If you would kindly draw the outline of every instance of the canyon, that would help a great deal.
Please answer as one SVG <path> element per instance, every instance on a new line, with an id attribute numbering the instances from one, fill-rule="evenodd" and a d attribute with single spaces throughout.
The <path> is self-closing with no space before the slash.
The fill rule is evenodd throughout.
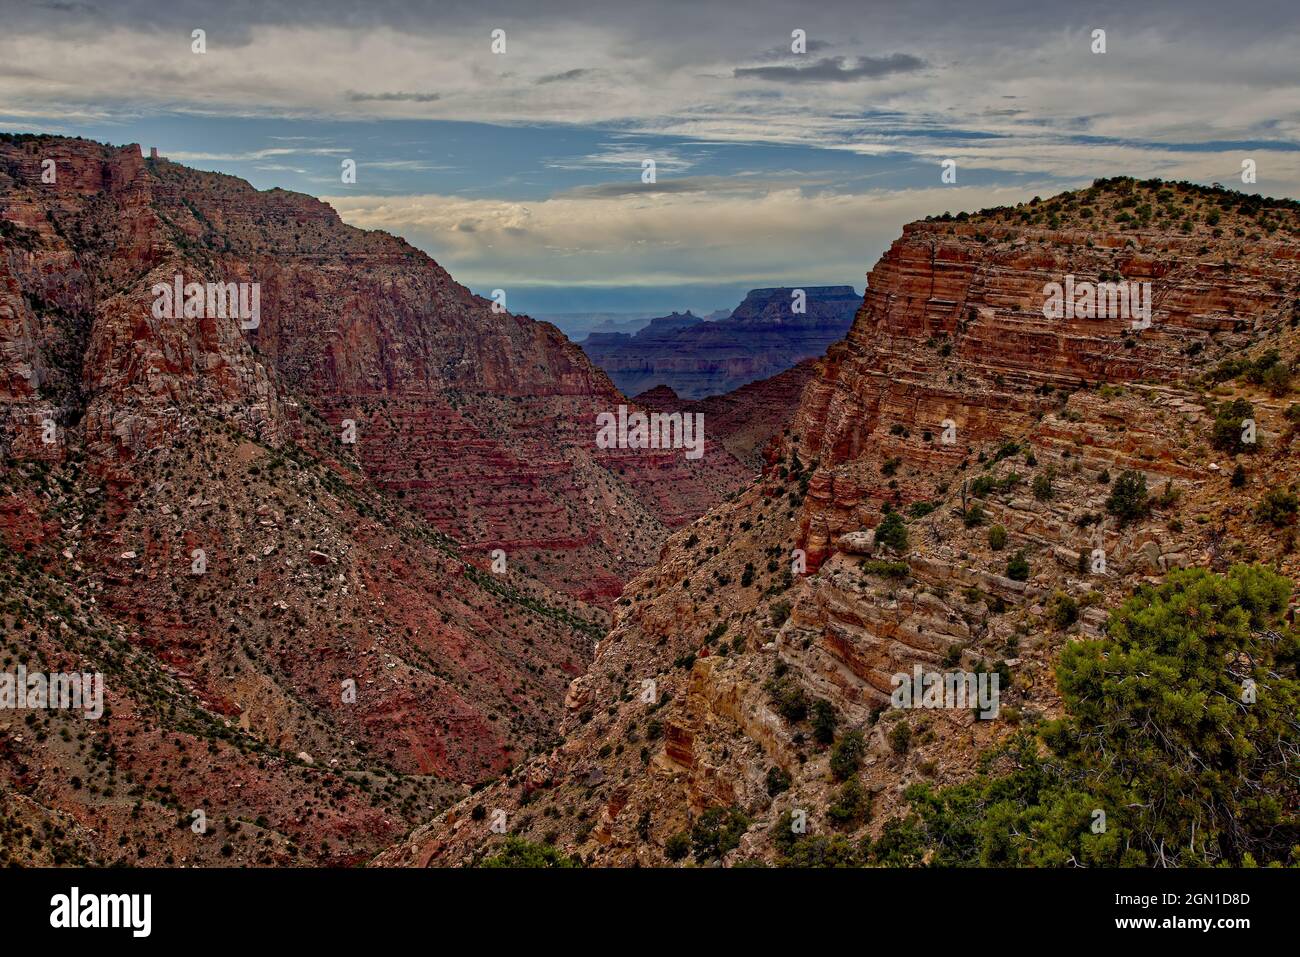
<path id="1" fill-rule="evenodd" d="M 1293 520 L 1263 508 L 1275 491 L 1296 492 L 1295 439 L 1300 416 L 1289 382 L 1300 344 L 1300 205 L 1213 188 L 1119 178 L 1045 200 L 911 223 L 870 272 L 866 297 L 846 338 L 829 349 L 780 439 L 765 448 L 763 478 L 670 538 L 657 565 L 629 582 L 590 668 L 569 688 L 561 744 L 455 806 L 376 859 L 381 865 L 472 865 L 525 840 L 592 867 L 878 862 L 909 825 L 911 785 L 956 786 L 980 773 L 982 754 L 1062 714 L 1054 666 L 1069 643 L 1103 635 L 1109 614 L 1134 591 L 1184 566 L 1224 572 L 1235 563 L 1264 562 L 1294 582 L 1300 571 Z M 1126 319 L 1046 319 L 1042 289 L 1065 275 L 1152 283 L 1152 324 L 1136 331 Z M 969 710 L 891 709 L 892 676 L 919 668 L 999 674 L 1002 687 L 998 719 L 981 720 Z M 1153 494 L 1129 514 L 1115 489 L 1140 482 Z M 511 837 L 489 834 L 478 819 L 484 808 L 506 816 Z M 1259 447 L 1235 445 L 1245 410 L 1258 429 Z"/>
<path id="2" fill-rule="evenodd" d="M 802 288 L 768 288 L 752 290 L 728 317 L 707 321 L 688 312 L 656 318 L 634 334 L 594 332 L 580 343 L 585 352 L 628 395 L 665 385 L 683 399 L 695 400 L 731 392 L 750 383 L 778 375 L 803 360 L 821 357 L 828 347 L 846 334 L 862 297 L 850 286 L 810 286 Z"/>
<path id="3" fill-rule="evenodd" d="M 48 136 L 0 135 L 0 611 L 6 667 L 104 673 L 107 713 L 96 723 L 52 711 L 31 720 L 0 713 L 0 821 L 7 861 L 33 863 L 242 864 L 359 863 L 472 787 L 554 743 L 568 683 L 583 672 L 626 580 L 651 564 L 668 535 L 753 479 L 756 463 L 739 461 L 711 429 L 700 461 L 679 450 L 598 449 L 596 417 L 629 401 L 553 326 L 493 310 L 417 249 L 390 235 L 351 228 L 319 200 L 144 156 L 139 148 Z M 257 290 L 259 321 L 157 308 L 154 290 L 175 280 Z M 199 836 L 186 825 L 200 809 L 213 828 Z"/>
<path id="4" fill-rule="evenodd" d="M 1065 647 L 1104 633 L 1112 610 L 1178 568 L 1264 563 L 1294 581 L 1297 404 L 1290 377 L 1300 357 L 1300 204 L 1181 183 L 1115 178 L 1044 200 L 909 223 L 869 273 L 865 297 L 836 286 L 824 313 L 809 288 L 809 350 L 851 298 L 852 322 L 801 362 L 763 337 L 786 321 L 791 289 L 755 290 L 728 320 L 666 317 L 661 340 L 723 328 L 712 357 L 685 368 L 681 388 L 651 374 L 632 397 L 552 325 L 494 311 L 420 251 L 390 234 L 352 229 L 320 201 L 83 139 L 0 135 L 0 652 L 6 669 L 103 674 L 104 717 L 0 711 L 0 862 L 26 864 L 478 866 L 518 848 L 588 866 L 774 865 L 880 861 L 827 849 L 886 845 L 912 811 L 911 786 L 968 783 L 992 748 L 1063 713 L 1055 667 Z M 957 668 L 1000 678 L 998 714 L 890 708 L 894 675 Z M 704 417 L 706 443 L 698 461 L 681 449 L 599 448 L 595 423 L 620 408 Z M 1151 323 L 1044 313 L 1044 289 L 1066 279 L 1150 284 Z M 257 283 L 260 321 L 156 314 L 150 289 L 180 273 L 190 282 Z M 760 358 L 728 366 L 741 327 Z M 1118 492 L 1141 481 L 1143 507 L 1124 512 Z M 724 395 L 700 393 L 750 376 Z"/>

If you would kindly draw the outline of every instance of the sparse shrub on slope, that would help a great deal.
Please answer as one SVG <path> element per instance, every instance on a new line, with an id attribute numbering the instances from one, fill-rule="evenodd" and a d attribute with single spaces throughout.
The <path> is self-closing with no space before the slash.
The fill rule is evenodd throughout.
<path id="1" fill-rule="evenodd" d="M 876 528 L 874 542 L 900 553 L 907 552 L 909 542 L 907 530 L 901 515 L 897 512 L 891 511 L 884 517 Z"/>
<path id="2" fill-rule="evenodd" d="M 484 859 L 478 866 L 486 868 L 572 868 L 579 867 L 580 863 L 547 844 L 532 842 L 518 837 L 510 837 L 503 844 L 497 853 Z"/>
<path id="3" fill-rule="evenodd" d="M 843 735 L 833 748 L 830 759 L 830 768 L 836 780 L 845 780 L 856 774 L 860 768 L 865 750 L 865 741 L 861 732 L 854 730 Z"/>
<path id="4" fill-rule="evenodd" d="M 712 858 L 721 857 L 738 845 L 741 837 L 749 827 L 750 820 L 738 807 L 726 808 L 711 808 L 703 813 L 692 826 L 690 837 L 696 860 L 701 863 Z"/>
<path id="5" fill-rule="evenodd" d="M 1150 511 L 1150 501 L 1145 474 L 1134 470 L 1125 470 L 1115 482 L 1106 504 L 1107 511 L 1118 519 L 1121 527 L 1144 518 Z"/>
<path id="6" fill-rule="evenodd" d="M 1261 522 L 1280 528 L 1295 522 L 1298 508 L 1300 510 L 1300 501 L 1294 492 L 1284 488 L 1274 488 L 1267 491 L 1255 509 L 1255 516 Z"/>
<path id="7" fill-rule="evenodd" d="M 1254 417 L 1254 409 L 1251 403 L 1243 399 L 1237 399 L 1221 405 L 1217 410 L 1210 443 L 1216 449 L 1233 454 L 1254 451 L 1257 445 L 1243 442 L 1244 422 Z"/>

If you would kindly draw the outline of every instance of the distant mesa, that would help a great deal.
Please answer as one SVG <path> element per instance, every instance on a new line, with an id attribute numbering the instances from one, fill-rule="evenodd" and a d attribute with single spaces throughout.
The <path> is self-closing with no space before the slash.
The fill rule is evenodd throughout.
<path id="1" fill-rule="evenodd" d="M 735 310 L 722 310 L 705 320 L 689 311 L 655 318 L 636 332 L 593 332 L 579 344 L 625 394 L 635 395 L 665 384 L 681 399 L 692 400 L 725 393 L 757 380 L 779 374 L 804 359 L 818 357 L 847 333 L 863 297 L 851 285 L 761 288 L 750 291 Z M 804 292 L 804 312 L 795 312 L 798 289 Z"/>
<path id="2" fill-rule="evenodd" d="M 618 329 L 595 329 L 581 344 L 585 349 L 588 344 L 617 346 L 626 343 L 640 343 L 659 342 L 683 330 L 705 321 L 688 310 L 685 314 L 674 312 L 667 316 L 653 318 L 639 328 L 629 331 Z"/>
<path id="3" fill-rule="evenodd" d="M 572 341 L 576 342 L 593 333 L 634 333 L 648 324 L 653 316 L 645 313 L 626 312 L 549 312 L 536 314 L 534 318 L 553 324 Z"/>

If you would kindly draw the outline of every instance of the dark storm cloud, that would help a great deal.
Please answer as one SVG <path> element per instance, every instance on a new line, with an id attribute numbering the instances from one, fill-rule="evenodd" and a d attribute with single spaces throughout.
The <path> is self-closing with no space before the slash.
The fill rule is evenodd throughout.
<path id="1" fill-rule="evenodd" d="M 793 83 L 816 82 L 842 82 L 877 78 L 898 73 L 913 72 L 925 66 L 925 61 L 909 54 L 896 53 L 886 57 L 867 57 L 854 60 L 841 56 L 822 58 L 807 66 L 771 66 L 744 68 L 738 68 L 733 72 L 736 78 L 751 77 L 768 81 Z"/>
<path id="2" fill-rule="evenodd" d="M 394 92 L 388 93 L 369 93 L 349 92 L 348 99 L 353 102 L 367 102 L 371 101 L 386 102 L 413 102 L 426 103 L 441 100 L 441 95 L 437 93 Z"/>
<path id="3" fill-rule="evenodd" d="M 562 72 L 548 75 L 540 78 L 535 82 L 539 85 L 561 82 L 577 79 L 590 73 L 589 69 L 578 68 Z"/>
<path id="4" fill-rule="evenodd" d="M 1022 0 L 986 0 L 976 5 L 947 0 L 918 0 L 902 5 L 893 0 L 822 0 L 808 7 L 772 0 L 750 2 L 663 0 L 650 5 L 637 0 L 609 0 L 596 6 L 588 0 L 504 0 L 187 0 L 119 0 L 98 6 L 79 0 L 46 0 L 37 4 L 18 0 L 0 0 L 0 14 L 9 26 L 44 21 L 66 23 L 69 13 L 90 15 L 127 28 L 170 29 L 178 25 L 202 26 L 201 19 L 235 32 L 257 24 L 308 27 L 343 25 L 360 29 L 383 24 L 400 30 L 438 30 L 441 26 L 493 22 L 505 28 L 546 21 L 571 20 L 593 24 L 635 26 L 648 41 L 666 37 L 687 40 L 702 22 L 727 24 L 727 33 L 750 43 L 755 35 L 768 37 L 749 52 L 785 42 L 794 26 L 808 30 L 808 52 L 816 51 L 827 36 L 840 37 L 847 31 L 898 33 L 905 25 L 915 34 L 955 31 L 965 34 L 1018 32 L 1047 33 L 1081 20 L 1100 24 L 1103 17 L 1130 27 L 1178 19 L 1183 30 L 1195 27 L 1255 34 L 1273 24 L 1294 22 L 1294 0 L 1259 0 L 1245 11 L 1211 0 L 1180 0 L 1144 4 L 1137 10 L 1130 0 L 1100 0 L 1083 6 L 1075 0 L 1041 0 L 1029 14 Z"/>
<path id="5" fill-rule="evenodd" d="M 758 58 L 764 60 L 779 60 L 788 58 L 792 51 L 788 45 L 763 51 Z M 832 46 L 831 42 L 823 40 L 810 38 L 806 40 L 805 53 L 813 53 L 828 49 Z"/>
<path id="6" fill-rule="evenodd" d="M 96 12 L 96 8 L 92 5 L 88 3 L 72 2 L 55 2 L 55 0 L 49 0 L 51 1 L 37 4 L 38 7 L 60 13 L 91 13 Z"/>

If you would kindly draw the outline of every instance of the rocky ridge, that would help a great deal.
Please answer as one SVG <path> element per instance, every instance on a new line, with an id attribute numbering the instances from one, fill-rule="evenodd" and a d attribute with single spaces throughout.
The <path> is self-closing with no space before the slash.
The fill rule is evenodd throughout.
<path id="1" fill-rule="evenodd" d="M 51 136 L 0 136 L 0 653 L 6 668 L 88 669 L 107 675 L 106 716 L 94 723 L 54 710 L 0 725 L 0 820 L 7 862 L 179 864 L 356 863 L 389 844 L 458 795 L 555 742 L 567 683 L 583 671 L 624 580 L 652 561 L 672 525 L 690 521 L 752 472 L 712 441 L 700 463 L 673 452 L 595 449 L 595 415 L 626 401 L 554 327 L 493 310 L 420 252 L 392 236 L 349 228 L 317 200 L 142 156 L 140 149 Z M 154 288 L 181 274 L 185 282 L 258 283 L 260 320 L 156 311 Z M 203 834 L 190 828 L 195 809 L 211 823 Z M 506 552 L 507 568 L 494 571 L 491 550 Z M 54 160 L 55 182 L 43 182 L 45 160 Z"/>
<path id="2" fill-rule="evenodd" d="M 846 341 L 831 348 L 784 439 L 769 449 L 763 479 L 671 538 L 658 565 L 630 583 L 590 669 L 569 688 L 563 744 L 447 812 L 378 858 L 383 864 L 474 864 L 504 840 L 484 829 L 475 809 L 505 810 L 511 833 L 596 865 L 783 862 L 787 814 L 807 813 L 809 834 L 873 840 L 909 809 L 903 792 L 913 781 L 954 784 L 970 777 L 987 747 L 1060 712 L 1052 665 L 1066 641 L 1102 632 L 1108 612 L 1143 582 L 1156 582 L 1172 568 L 1263 561 L 1296 579 L 1295 510 L 1262 508 L 1274 490 L 1295 491 L 1294 441 L 1300 414 L 1289 380 L 1300 346 L 1300 221 L 1295 204 L 1182 184 L 1120 179 L 1034 203 L 911 224 L 871 272 L 865 299 Z M 995 671 L 1004 679 L 999 719 L 978 721 L 972 712 L 890 708 L 891 677 L 916 667 Z M 1150 281 L 1155 305 L 1149 329 L 1121 319 L 1045 319 L 1044 287 L 1069 273 L 1088 281 Z M 867 797 L 853 800 L 830 767 L 832 747 L 851 731 L 863 735 L 856 781 Z M 1140 478 L 1150 493 L 1130 515 L 1115 488 Z M 1258 427 L 1258 443 L 1245 448 L 1235 439 L 1247 412 Z"/>

